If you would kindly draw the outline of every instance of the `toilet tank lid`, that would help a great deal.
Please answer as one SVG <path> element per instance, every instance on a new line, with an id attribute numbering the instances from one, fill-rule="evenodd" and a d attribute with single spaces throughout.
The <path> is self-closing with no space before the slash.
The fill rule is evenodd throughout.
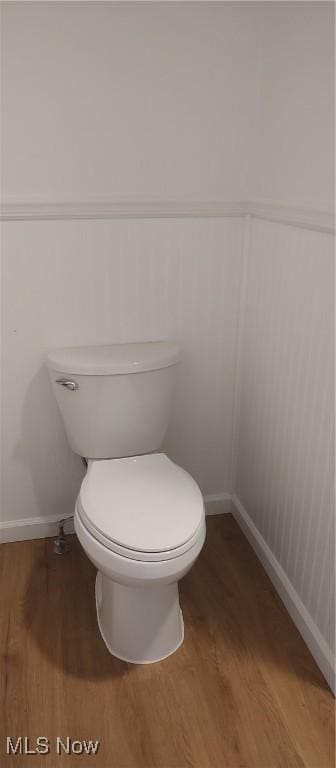
<path id="1" fill-rule="evenodd" d="M 176 364 L 180 359 L 181 355 L 179 346 L 175 343 L 167 341 L 155 341 L 151 342 L 145 342 L 127 343 L 96 346 L 75 347 L 55 350 L 46 355 L 46 364 L 48 369 L 62 373 L 84 375 L 112 375 L 136 373 L 160 369 Z"/>

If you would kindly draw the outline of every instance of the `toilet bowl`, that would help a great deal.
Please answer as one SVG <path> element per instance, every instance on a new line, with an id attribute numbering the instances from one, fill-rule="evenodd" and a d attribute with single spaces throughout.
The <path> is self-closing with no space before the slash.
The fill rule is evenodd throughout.
<path id="1" fill-rule="evenodd" d="M 165 454 L 152 454 L 142 456 L 90 462 L 76 503 L 75 516 L 75 530 L 84 550 L 97 569 L 96 586 L 96 604 L 99 629 L 107 647 L 113 655 L 125 661 L 140 664 L 152 663 L 166 658 L 180 646 L 184 638 L 183 619 L 179 603 L 178 582 L 190 569 L 202 548 L 205 537 L 205 523 L 203 501 L 200 491 L 190 475 L 171 461 Z"/>
<path id="2" fill-rule="evenodd" d="M 76 454 L 87 459 L 87 472 L 80 489 L 75 508 L 75 531 L 87 555 L 97 568 L 96 587 L 96 604 L 98 625 L 107 647 L 113 655 L 128 662 L 144 664 L 158 661 L 172 654 L 182 643 L 184 634 L 182 613 L 179 605 L 178 582 L 190 569 L 202 548 L 205 537 L 204 505 L 200 490 L 191 476 L 160 451 L 169 421 L 176 369 L 182 355 L 176 342 L 154 341 L 61 349 L 48 353 L 46 362 L 52 386 L 63 420 L 70 446 Z"/>

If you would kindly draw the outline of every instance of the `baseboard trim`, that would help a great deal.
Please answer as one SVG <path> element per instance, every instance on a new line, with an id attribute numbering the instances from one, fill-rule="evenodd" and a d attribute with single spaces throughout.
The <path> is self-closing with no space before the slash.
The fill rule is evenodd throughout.
<path id="1" fill-rule="evenodd" d="M 206 516 L 225 514 L 233 512 L 233 507 L 232 494 L 225 492 L 217 494 L 209 494 L 204 496 L 204 500 L 205 506 Z"/>
<path id="2" fill-rule="evenodd" d="M 331 651 L 312 618 L 278 561 L 257 529 L 238 497 L 234 494 L 232 498 L 233 506 L 233 515 L 257 555 L 285 606 L 331 689 L 335 694 L 335 660 Z"/>
<path id="3" fill-rule="evenodd" d="M 8 543 L 28 540 L 40 538 L 52 537 L 58 533 L 58 527 L 61 516 L 42 517 L 38 517 L 4 522 L 0 522 L 0 543 Z M 66 533 L 74 533 L 73 521 L 69 520 L 66 524 Z"/>

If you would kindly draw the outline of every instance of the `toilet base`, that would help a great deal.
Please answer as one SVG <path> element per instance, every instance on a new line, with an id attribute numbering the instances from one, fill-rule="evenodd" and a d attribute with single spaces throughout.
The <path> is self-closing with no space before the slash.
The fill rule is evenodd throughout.
<path id="1" fill-rule="evenodd" d="M 120 584 L 111 580 L 98 570 L 96 581 L 96 602 L 98 626 L 103 639 L 110 653 L 124 661 L 136 664 L 148 664 L 157 662 L 166 658 L 175 652 L 183 642 L 184 636 L 184 626 L 182 612 L 179 604 L 178 583 L 173 583 L 147 587 L 133 587 Z"/>

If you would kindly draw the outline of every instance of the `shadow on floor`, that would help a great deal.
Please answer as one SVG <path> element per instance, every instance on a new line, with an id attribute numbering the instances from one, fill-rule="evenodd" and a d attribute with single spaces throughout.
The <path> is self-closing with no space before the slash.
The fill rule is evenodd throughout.
<path id="1" fill-rule="evenodd" d="M 111 656 L 101 638 L 97 624 L 94 592 L 95 576 L 95 569 L 82 550 L 76 537 L 71 536 L 71 550 L 63 556 L 54 555 L 52 538 L 32 542 L 34 545 L 32 566 L 24 597 L 24 622 L 27 632 L 32 636 L 40 651 L 52 664 L 68 674 L 94 681 L 101 679 L 120 677 L 130 674 L 132 670 L 131 666 Z"/>

